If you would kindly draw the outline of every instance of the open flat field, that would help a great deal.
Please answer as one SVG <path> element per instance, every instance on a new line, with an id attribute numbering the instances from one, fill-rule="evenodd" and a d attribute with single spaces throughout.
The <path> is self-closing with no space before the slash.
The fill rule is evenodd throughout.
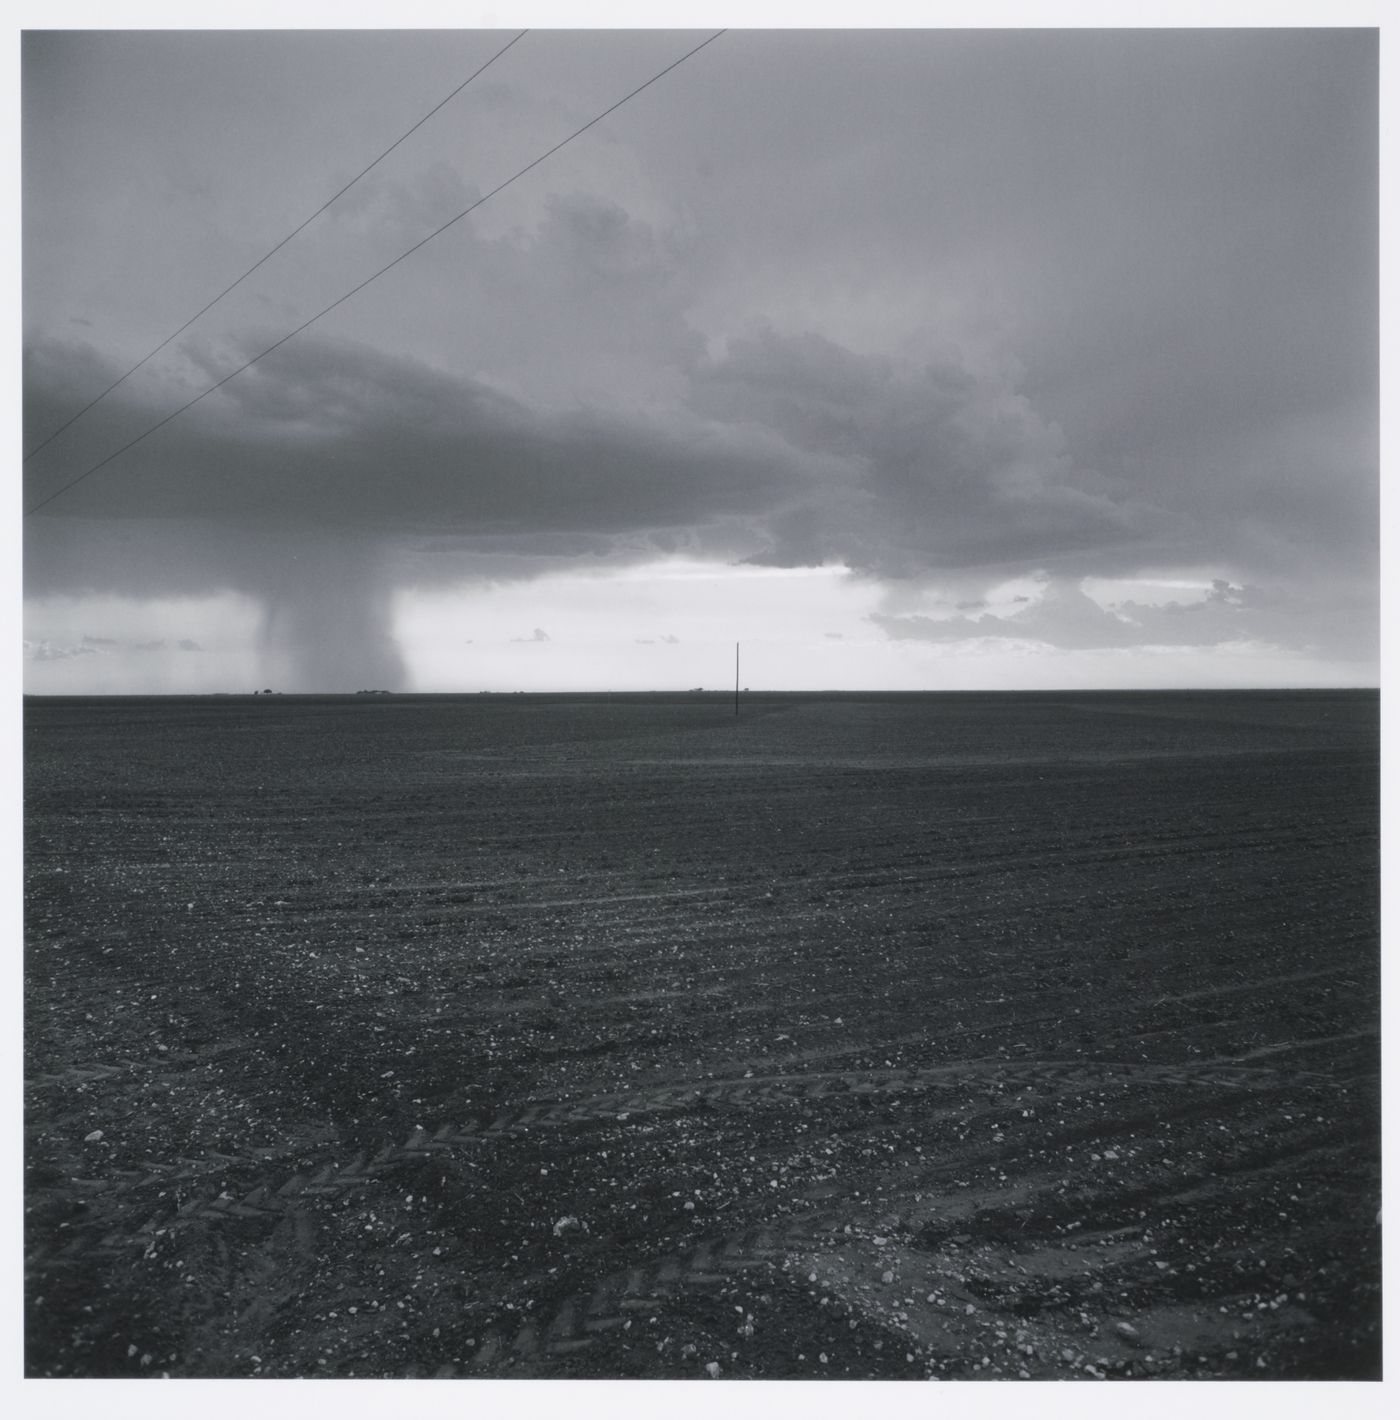
<path id="1" fill-rule="evenodd" d="M 1378 703 L 1374 693 L 745 696 L 739 719 L 725 696 L 240 697 L 26 702 L 26 1355 L 33 1376 L 1015 1377 L 1376 1377 L 1380 1368 L 1379 1218 Z"/>

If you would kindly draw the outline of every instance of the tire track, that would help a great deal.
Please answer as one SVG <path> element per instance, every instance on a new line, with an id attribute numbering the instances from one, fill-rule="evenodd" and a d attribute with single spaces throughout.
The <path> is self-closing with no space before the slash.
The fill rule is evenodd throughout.
<path id="1" fill-rule="evenodd" d="M 1260 981 L 1237 982 L 1228 985 L 1163 995 L 1150 1003 L 1150 1009 L 1156 1010 L 1165 1005 L 1250 993 L 1255 994 L 1305 982 L 1339 976 L 1351 970 L 1350 966 L 1333 965 L 1323 969 L 1270 977 Z M 1354 988 L 1357 983 L 1344 976 L 1337 984 Z M 1241 1060 L 1252 1057 L 1242 1055 Z"/>
<path id="2" fill-rule="evenodd" d="M 572 1293 L 559 1305 L 548 1322 L 540 1324 L 528 1319 L 513 1333 L 489 1330 L 463 1372 L 471 1376 L 486 1373 L 504 1363 L 536 1363 L 586 1350 L 605 1333 L 626 1328 L 636 1314 L 650 1310 L 656 1302 L 686 1290 L 720 1285 L 737 1273 L 779 1265 L 794 1249 L 829 1243 L 834 1236 L 845 1237 L 851 1215 L 823 1210 L 746 1228 L 738 1232 L 706 1238 L 687 1250 L 667 1254 L 646 1264 L 618 1270 L 599 1281 L 591 1290 Z M 446 1378 L 459 1374 L 456 1365 L 440 1366 L 435 1375 Z"/>
<path id="3" fill-rule="evenodd" d="M 1299 1038 L 1256 1048 L 1238 1057 L 1241 1062 L 1267 1058 L 1279 1055 L 1304 1053 L 1325 1046 L 1368 1039 L 1378 1039 L 1378 1032 L 1370 1027 L 1365 1029 L 1324 1036 Z"/>
<path id="4" fill-rule="evenodd" d="M 1038 1287 L 1066 1281 L 1064 1249 L 1078 1250 L 1088 1277 L 1117 1285 L 1160 1285 L 1163 1263 L 1143 1239 L 1143 1224 L 1068 1232 L 1064 1221 L 1104 1207 L 1117 1212 L 1143 1195 L 1175 1209 L 1214 1202 L 1248 1179 L 1290 1176 L 1301 1158 L 1314 1162 L 1348 1157 L 1349 1144 L 1329 1128 L 1305 1136 L 1302 1149 L 1277 1145 L 1240 1147 L 1211 1168 L 1167 1169 L 1150 1189 L 1113 1187 L 1052 1210 L 1033 1231 L 1025 1232 L 1027 1207 L 1044 1207 L 1056 1171 L 1046 1172 L 1038 1184 L 1026 1185 L 988 1211 L 978 1196 L 952 1192 L 923 1196 L 921 1215 L 939 1220 L 939 1236 L 961 1237 L 977 1251 L 976 1264 L 959 1263 L 964 1276 L 939 1283 L 960 1304 L 969 1300 L 994 1309 L 993 1326 L 1013 1311 L 1025 1322 L 1016 1305 L 1027 1295 L 1040 1298 Z M 443 1364 L 434 1374 L 441 1378 L 494 1375 L 524 1367 L 523 1375 L 589 1348 L 608 1333 L 621 1331 L 661 1302 L 687 1291 L 721 1285 L 739 1274 L 778 1267 L 798 1252 L 839 1246 L 872 1235 L 871 1213 L 825 1209 L 753 1225 L 606 1275 L 588 1291 L 575 1291 L 556 1306 L 546 1322 L 526 1318 L 515 1329 L 488 1329 L 473 1357 L 462 1366 Z M 1019 1226 L 1018 1241 L 999 1267 L 978 1248 L 1006 1246 L 1011 1223 Z M 1049 1246 L 1053 1253 L 1047 1264 L 1036 1265 L 1037 1252 Z M 939 1237 L 921 1244 L 922 1251 L 939 1251 Z M 865 1314 L 876 1323 L 888 1319 L 878 1309 Z M 905 1231 L 918 1238 L 925 1229 L 906 1226 Z M 1076 1293 L 1064 1293 L 1066 1308 Z"/>
<path id="5" fill-rule="evenodd" d="M 1000 1060 L 944 1066 L 757 1076 L 585 1097 L 572 1101 L 536 1101 L 519 1110 L 498 1116 L 478 1137 L 494 1137 L 534 1126 L 624 1118 L 703 1104 L 749 1106 L 842 1095 L 894 1094 L 932 1089 L 966 1089 L 984 1092 L 991 1083 L 999 1093 L 1115 1083 L 1172 1086 L 1267 1086 L 1283 1081 L 1330 1085 L 1331 1077 L 1313 1072 L 1290 1072 L 1286 1076 L 1273 1069 L 1240 1066 L 1231 1061 L 1213 1061 L 1192 1065 L 1150 1065 L 1109 1062 Z"/>
<path id="6" fill-rule="evenodd" d="M 756 1076 L 611 1093 L 561 1101 L 535 1100 L 500 1113 L 488 1123 L 443 1124 L 431 1131 L 419 1125 L 402 1143 L 386 1143 L 375 1152 L 361 1151 L 347 1162 L 325 1161 L 278 1180 L 260 1180 L 238 1196 L 228 1192 L 165 1203 L 133 1228 L 95 1222 L 77 1230 L 57 1248 L 39 1248 L 30 1254 L 30 1267 L 100 1256 L 114 1258 L 150 1246 L 159 1235 L 200 1222 L 255 1218 L 277 1221 L 295 1212 L 304 1200 L 336 1196 L 367 1185 L 400 1166 L 524 1134 L 534 1128 L 610 1122 L 703 1106 L 748 1109 L 792 1102 L 960 1089 L 989 1096 L 1120 1085 L 1268 1088 L 1283 1084 L 1331 1085 L 1329 1076 L 1284 1074 L 1272 1069 L 1223 1063 L 1161 1066 L 1087 1062 L 987 1062 L 945 1066 L 799 1075 Z M 109 1190 L 114 1199 L 156 1186 L 169 1187 L 290 1154 L 315 1150 L 315 1141 L 295 1141 L 266 1156 L 207 1155 L 204 1159 L 145 1164 L 143 1172 L 129 1171 L 107 1180 L 72 1180 L 84 1194 Z"/>
<path id="7" fill-rule="evenodd" d="M 226 1040 L 198 1050 L 171 1050 L 134 1059 L 119 1058 L 116 1063 L 96 1063 L 70 1066 L 61 1071 L 37 1073 L 24 1079 L 24 1089 L 86 1084 L 142 1070 L 163 1070 L 171 1067 L 203 1064 L 211 1060 L 256 1050 L 258 1042 L 240 1037 Z"/>

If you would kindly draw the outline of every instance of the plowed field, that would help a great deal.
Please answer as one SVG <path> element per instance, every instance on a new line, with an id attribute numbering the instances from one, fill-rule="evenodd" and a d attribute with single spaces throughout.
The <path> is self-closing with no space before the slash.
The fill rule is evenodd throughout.
<path id="1" fill-rule="evenodd" d="M 1380 1372 L 1378 705 L 1374 693 L 745 696 L 740 717 L 722 696 L 251 697 L 26 702 L 26 1365 L 29 1376 L 1246 1378 L 1371 1378 Z"/>

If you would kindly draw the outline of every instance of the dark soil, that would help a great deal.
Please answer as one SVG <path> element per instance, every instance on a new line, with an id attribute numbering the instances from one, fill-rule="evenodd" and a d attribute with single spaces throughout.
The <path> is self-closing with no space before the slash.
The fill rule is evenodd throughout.
<path id="1" fill-rule="evenodd" d="M 26 702 L 26 1370 L 32 1376 L 946 1377 L 1368 1378 L 1380 1375 L 1377 696 L 1361 693 L 747 696 L 739 719 L 721 696 L 235 697 Z"/>

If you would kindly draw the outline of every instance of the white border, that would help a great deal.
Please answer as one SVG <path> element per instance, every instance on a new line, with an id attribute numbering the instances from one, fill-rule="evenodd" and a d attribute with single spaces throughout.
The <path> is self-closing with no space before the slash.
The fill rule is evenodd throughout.
<path id="1" fill-rule="evenodd" d="M 1174 1416 L 1184 1406 L 1234 1416 L 1260 1409 L 1272 1420 L 1310 1420 L 1319 1410 L 1380 1417 L 1389 1384 L 1132 1382 L 1130 1391 L 1117 1385 L 1030 1383 L 928 1385 L 807 1382 L 730 1385 L 683 1382 L 217 1382 L 177 1381 L 168 1386 L 130 1382 L 21 1380 L 20 1150 L 10 1148 L 1 1192 L 10 1226 L 0 1231 L 6 1286 L 0 1314 L 9 1413 L 26 1417 L 104 1416 L 104 1420 L 188 1415 L 243 1417 L 250 1404 L 279 1417 L 330 1404 L 340 1413 L 376 1415 L 407 1404 L 419 1415 L 570 1413 L 581 1416 L 666 1412 L 681 1418 L 722 1410 L 737 1417 L 794 1412 L 844 1416 L 869 1406 L 894 1416 L 938 1410 L 965 1416 L 1074 1415 L 1131 1407 L 1136 1416 Z M 980 3 L 832 3 L 658 4 L 619 0 L 452 5 L 439 0 L 311 2 L 304 0 L 209 0 L 197 5 L 166 0 L 21 0 L 8 10 L 15 22 L 2 74 L 11 124 L 3 156 L 6 182 L 19 208 L 19 31 L 23 29 L 610 28 L 747 28 L 848 27 L 1069 28 L 1372 27 L 1381 28 L 1381 134 L 1392 132 L 1397 104 L 1387 96 L 1395 66 L 1379 0 L 1135 0 L 984 0 Z M 16 970 L 20 934 L 20 527 L 17 461 L 20 399 L 18 231 L 14 221 L 5 225 L 14 314 L 4 358 L 12 465 L 11 516 L 0 521 L 6 660 L 15 682 L 0 711 L 8 811 L 0 823 L 0 907 Z M 8 1140 L 17 1143 L 21 1099 L 20 1000 L 16 990 L 3 1055 Z M 1382 264 L 1382 459 L 1393 444 L 1390 282 Z M 1383 584 L 1382 689 L 1384 745 L 1391 744 L 1392 577 Z M 1382 253 L 1394 238 L 1392 145 L 1382 145 Z M 1394 777 L 1388 752 L 1383 761 L 1383 841 L 1394 838 Z M 1382 498 L 1383 566 L 1389 566 L 1394 498 Z M 1385 1177 L 1394 1176 L 1395 1157 L 1386 1131 Z M 1391 1086 L 1393 1050 L 1385 1050 L 1383 1077 Z M 1385 1246 L 1387 1276 L 1394 1270 L 1395 1249 Z M 1386 1340 L 1396 1334 L 1387 1307 Z M 1391 998 L 1387 972 L 1382 999 Z"/>

